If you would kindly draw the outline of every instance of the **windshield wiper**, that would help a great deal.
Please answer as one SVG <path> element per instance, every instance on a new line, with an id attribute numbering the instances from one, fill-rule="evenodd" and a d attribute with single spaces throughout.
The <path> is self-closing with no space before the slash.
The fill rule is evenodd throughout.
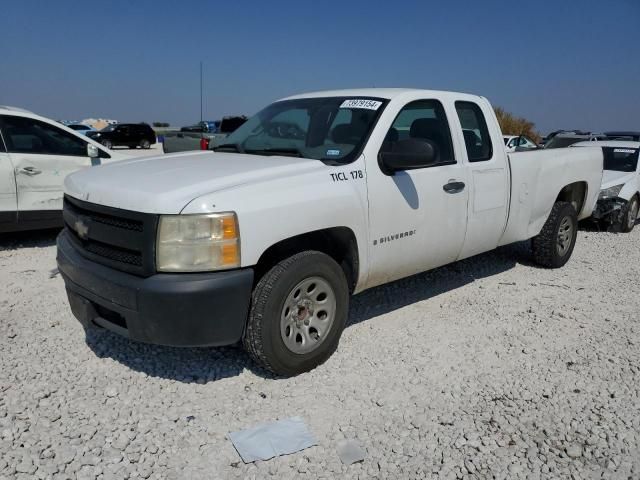
<path id="1" fill-rule="evenodd" d="M 238 153 L 245 153 L 244 149 L 238 144 L 230 143 L 226 144 L 224 144 L 217 146 L 213 148 L 213 151 L 234 151 Z"/>
<path id="2" fill-rule="evenodd" d="M 268 148 L 264 149 L 256 149 L 246 150 L 246 153 L 254 154 L 267 155 L 281 155 L 288 156 L 303 157 L 302 153 L 299 149 L 295 148 Z"/>

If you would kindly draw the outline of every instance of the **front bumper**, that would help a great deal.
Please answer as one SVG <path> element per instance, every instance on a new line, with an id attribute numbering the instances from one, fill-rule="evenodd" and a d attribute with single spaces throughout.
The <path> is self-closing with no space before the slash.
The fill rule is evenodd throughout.
<path id="1" fill-rule="evenodd" d="M 233 344 L 241 339 L 246 321 L 251 295 L 253 279 L 253 269 L 246 269 L 209 273 L 179 274 L 158 274 L 143 278 L 116 270 L 88 260 L 77 251 L 69 240 L 67 231 L 63 231 L 57 239 L 57 264 L 65 284 L 71 309 L 75 317 L 86 327 L 96 324 L 135 341 L 172 346 L 216 346 Z"/>
<path id="2" fill-rule="evenodd" d="M 598 220 L 603 220 L 612 224 L 618 223 L 622 220 L 623 210 L 625 206 L 628 202 L 622 198 L 616 197 L 611 197 L 609 198 L 599 199 L 593 212 L 593 217 Z"/>

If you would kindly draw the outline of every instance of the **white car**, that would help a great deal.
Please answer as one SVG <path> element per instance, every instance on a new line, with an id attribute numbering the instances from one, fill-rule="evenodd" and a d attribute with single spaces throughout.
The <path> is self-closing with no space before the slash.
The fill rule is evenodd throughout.
<path id="1" fill-rule="evenodd" d="M 83 168 L 125 158 L 125 156 L 112 152 L 81 134 L 53 120 L 45 118 L 19 108 L 0 106 L 0 232 L 48 228 L 62 226 L 62 203 L 64 178 L 69 174 Z"/>
<path id="2" fill-rule="evenodd" d="M 592 147 L 597 146 L 602 148 L 604 156 L 604 168 L 602 184 L 597 205 L 592 216 L 618 226 L 622 232 L 630 232 L 634 227 L 638 218 L 640 203 L 640 165 L 639 160 L 640 142 L 634 141 L 588 141 L 575 144 L 571 147 Z"/>
<path id="3" fill-rule="evenodd" d="M 508 135 L 503 135 L 503 138 L 506 150 L 509 154 L 515 152 L 517 148 L 524 149 L 539 149 L 538 145 L 532 140 L 528 137 L 523 135 L 518 136 Z"/>
<path id="4" fill-rule="evenodd" d="M 569 260 L 575 244 L 579 219 L 590 217 L 596 202 L 602 175 L 602 149 L 570 149 L 507 154 L 495 114 L 487 98 L 460 93 L 407 89 L 361 89 L 320 92 L 295 96 L 275 102 L 252 117 L 211 151 L 179 153 L 100 166 L 68 176 L 65 182 L 64 231 L 59 235 L 57 262 L 66 286 L 72 312 L 87 329 L 99 325 L 135 341 L 180 346 L 228 345 L 241 341 L 254 360 L 278 374 L 293 375 L 313 368 L 333 354 L 346 323 L 350 294 L 516 242 L 532 238 L 533 257 L 542 267 L 559 268 Z"/>

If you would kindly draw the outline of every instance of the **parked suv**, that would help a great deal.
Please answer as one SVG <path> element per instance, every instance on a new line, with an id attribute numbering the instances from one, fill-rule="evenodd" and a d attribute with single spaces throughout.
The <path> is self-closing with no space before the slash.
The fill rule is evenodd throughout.
<path id="1" fill-rule="evenodd" d="M 156 143 L 156 135 L 153 129 L 147 124 L 142 123 L 140 124 L 120 124 L 110 125 L 97 132 L 88 132 L 86 135 L 108 148 L 116 146 L 125 146 L 132 148 L 140 147 L 146 149 L 150 148 L 152 144 Z"/>

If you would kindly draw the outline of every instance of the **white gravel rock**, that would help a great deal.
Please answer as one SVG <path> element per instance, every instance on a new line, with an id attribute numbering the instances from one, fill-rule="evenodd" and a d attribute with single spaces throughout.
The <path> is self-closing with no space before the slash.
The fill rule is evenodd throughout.
<path id="1" fill-rule="evenodd" d="M 128 478 L 428 478 L 640 478 L 640 322 L 640 227 L 629 235 L 581 231 L 573 257 L 563 270 L 546 270 L 534 267 L 525 244 L 511 246 L 354 296 L 348 325 L 336 354 L 315 371 L 290 379 L 276 379 L 253 366 L 240 348 L 180 349 L 131 343 L 104 330 L 84 331 L 69 311 L 61 278 L 50 274 L 55 265 L 55 234 L 43 232 L 3 236 L 0 245 L 0 478 L 98 478 L 102 480 Z M 303 416 L 320 444 L 297 454 L 244 465 L 226 437 L 229 432 L 293 415 Z M 337 442 L 356 438 L 366 454 L 364 462 L 343 466 L 336 454 Z"/>

